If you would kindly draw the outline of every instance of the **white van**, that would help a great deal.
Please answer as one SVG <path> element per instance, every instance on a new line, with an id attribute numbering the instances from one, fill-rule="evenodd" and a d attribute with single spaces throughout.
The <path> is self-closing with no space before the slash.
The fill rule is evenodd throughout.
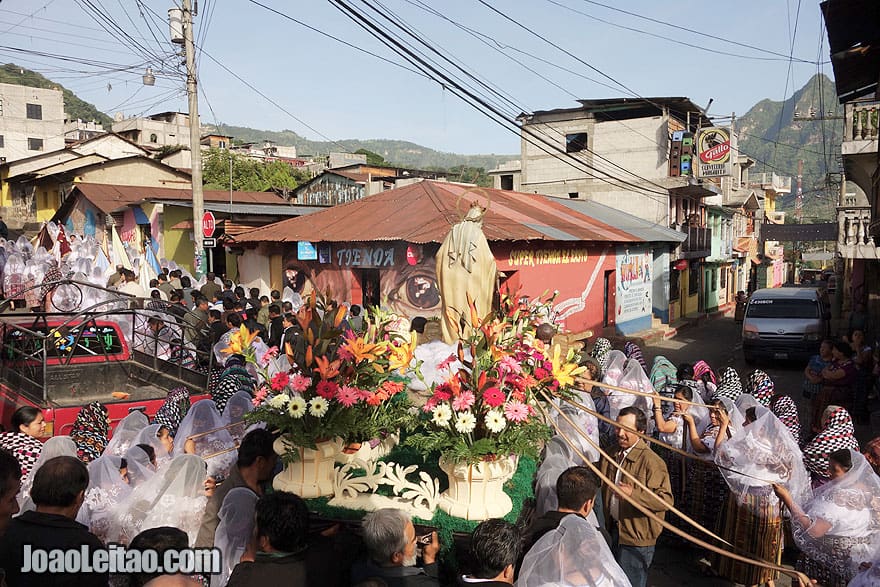
<path id="1" fill-rule="evenodd" d="M 827 337 L 830 330 L 830 314 L 822 299 L 821 294 L 816 288 L 798 288 L 787 287 L 759 290 L 753 293 L 748 302 L 742 328 L 742 342 L 745 361 L 751 365 L 758 359 L 784 360 L 789 359 L 806 361 L 817 352 L 822 340 Z"/>

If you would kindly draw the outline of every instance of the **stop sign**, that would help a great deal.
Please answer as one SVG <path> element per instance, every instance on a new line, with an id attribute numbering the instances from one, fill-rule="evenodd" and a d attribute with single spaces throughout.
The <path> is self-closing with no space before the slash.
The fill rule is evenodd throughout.
<path id="1" fill-rule="evenodd" d="M 215 230 L 215 218 L 212 212 L 208 211 L 205 211 L 202 217 L 202 230 L 204 238 L 212 238 L 214 234 Z"/>

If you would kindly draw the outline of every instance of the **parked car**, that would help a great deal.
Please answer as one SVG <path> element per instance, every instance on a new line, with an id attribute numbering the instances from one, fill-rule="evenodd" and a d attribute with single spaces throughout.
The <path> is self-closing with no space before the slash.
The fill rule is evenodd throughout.
<path id="1" fill-rule="evenodd" d="M 821 292 L 815 288 L 807 287 L 800 288 L 787 287 L 758 290 L 752 294 L 746 308 L 742 329 L 742 342 L 745 361 L 750 364 L 760 359 L 787 360 L 807 360 L 817 352 L 821 342 L 830 333 L 830 313 Z"/>

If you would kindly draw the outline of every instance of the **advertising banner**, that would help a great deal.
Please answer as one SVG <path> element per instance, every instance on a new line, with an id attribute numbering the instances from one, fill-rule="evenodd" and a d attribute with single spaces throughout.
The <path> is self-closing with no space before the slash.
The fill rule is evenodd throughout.
<path id="1" fill-rule="evenodd" d="M 735 138 L 729 127 L 711 127 L 700 129 L 697 135 L 697 163 L 696 176 L 706 178 L 728 176 L 732 175 L 732 165 L 736 149 Z"/>
<path id="2" fill-rule="evenodd" d="M 616 262 L 617 291 L 616 300 L 616 321 L 619 327 L 622 323 L 634 320 L 647 318 L 650 326 L 650 318 L 652 311 L 652 279 L 653 253 L 649 247 L 617 247 Z"/>

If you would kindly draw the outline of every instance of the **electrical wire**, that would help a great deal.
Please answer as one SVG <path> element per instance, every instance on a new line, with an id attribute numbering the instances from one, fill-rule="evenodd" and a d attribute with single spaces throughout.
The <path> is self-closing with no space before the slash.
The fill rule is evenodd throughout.
<path id="1" fill-rule="evenodd" d="M 716 34 L 707 33 L 684 26 L 680 23 L 673 23 L 650 17 L 614 6 L 606 4 L 593 0 L 580 0 L 586 3 L 594 5 L 653 23 L 663 25 L 672 28 L 678 32 L 683 31 L 707 38 L 775 56 L 785 58 L 785 60 L 793 59 L 796 61 L 809 64 L 815 63 L 814 61 L 800 58 L 795 58 L 790 54 L 781 53 L 749 44 L 721 37 Z"/>
<path id="2" fill-rule="evenodd" d="M 793 31 L 790 38 L 790 49 L 788 67 L 786 77 L 785 87 L 779 119 L 777 123 L 776 141 L 780 138 L 783 124 L 785 109 L 785 103 L 788 98 L 788 92 L 791 75 L 794 49 L 797 33 L 801 4 L 801 0 L 798 0 Z M 778 144 L 774 146 L 772 161 L 775 165 L 778 148 Z M 787 11 L 790 19 L 790 10 Z"/>
<path id="3" fill-rule="evenodd" d="M 549 154 L 556 152 L 564 156 L 559 159 L 584 174 L 584 167 L 591 168 L 582 161 L 572 158 L 556 145 L 549 142 L 532 132 L 527 127 L 521 128 L 503 114 L 489 104 L 481 97 L 473 94 L 456 81 L 449 78 L 400 43 L 343 0 L 331 0 L 332 4 L 361 27 L 412 64 L 439 78 L 437 82 L 442 83 L 460 98 L 501 126 Z M 588 176 L 618 187 L 624 185 L 638 192 L 651 192 L 648 189 L 615 177 L 599 177 L 587 171 Z M 666 197 L 668 192 L 652 192 Z"/>
<path id="4" fill-rule="evenodd" d="M 36 13 L 46 9 L 46 8 L 52 4 L 55 0 L 49 0 L 39 8 L 35 10 L 31 13 L 27 15 L 22 19 L 18 23 L 14 24 L 5 30 L 0 32 L 0 34 L 8 33 L 22 24 L 30 18 L 32 18 Z"/>
<path id="5" fill-rule="evenodd" d="M 784 61 L 788 59 L 786 56 L 772 57 L 762 57 L 746 55 L 714 49 L 697 44 L 676 39 L 641 29 L 624 25 L 607 20 L 571 7 L 561 3 L 556 0 L 546 0 L 550 3 L 566 10 L 613 27 L 641 34 L 690 48 L 714 54 L 744 59 L 763 61 Z"/>

